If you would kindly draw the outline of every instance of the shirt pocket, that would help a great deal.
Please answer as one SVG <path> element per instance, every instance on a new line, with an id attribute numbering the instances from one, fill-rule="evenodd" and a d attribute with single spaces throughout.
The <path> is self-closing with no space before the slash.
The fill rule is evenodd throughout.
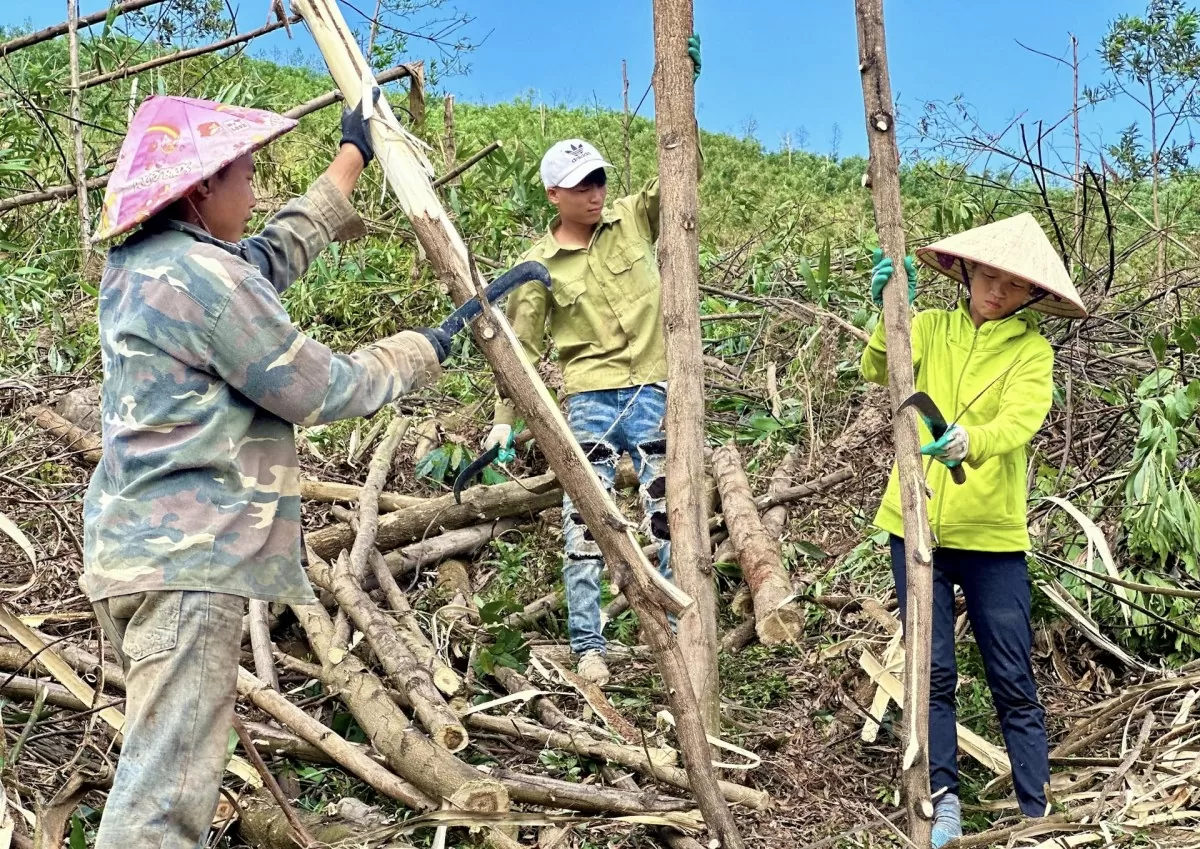
<path id="1" fill-rule="evenodd" d="M 580 276 L 579 278 L 563 280 L 554 279 L 551 289 L 551 294 L 557 307 L 567 309 L 577 302 L 587 288 L 585 280 Z"/>
<path id="2" fill-rule="evenodd" d="M 632 301 L 639 300 L 656 289 L 656 276 L 653 272 L 653 251 L 643 240 L 623 234 L 623 238 L 619 239 L 604 257 L 604 266 L 617 284 L 627 293 Z"/>

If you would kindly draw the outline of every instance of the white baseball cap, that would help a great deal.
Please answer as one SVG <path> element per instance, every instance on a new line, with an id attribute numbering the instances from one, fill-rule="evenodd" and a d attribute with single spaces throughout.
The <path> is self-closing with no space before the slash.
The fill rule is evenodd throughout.
<path id="1" fill-rule="evenodd" d="M 569 139 L 557 143 L 548 150 L 541 161 L 540 174 L 546 188 L 556 187 L 573 188 L 589 174 L 598 169 L 614 167 L 605 160 L 594 146 L 582 139 Z"/>

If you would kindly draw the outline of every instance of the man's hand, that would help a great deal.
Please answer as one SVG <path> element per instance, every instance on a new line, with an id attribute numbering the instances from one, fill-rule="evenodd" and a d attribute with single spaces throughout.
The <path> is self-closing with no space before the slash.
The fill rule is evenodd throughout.
<path id="1" fill-rule="evenodd" d="M 373 146 L 371 142 L 368 122 L 363 113 L 363 100 L 352 110 L 343 110 L 341 125 L 342 135 L 340 145 L 351 144 L 357 149 L 362 158 L 364 168 L 373 160 L 374 156 Z M 372 102 L 377 102 L 380 95 L 379 87 L 375 87 L 372 91 Z"/>
<path id="2" fill-rule="evenodd" d="M 512 429 L 511 425 L 505 424 L 495 424 L 491 429 L 484 441 L 483 446 L 485 451 L 496 445 L 503 447 L 507 447 L 510 441 L 512 434 Z"/>
<path id="3" fill-rule="evenodd" d="M 969 437 L 966 429 L 952 424 L 940 438 L 921 447 L 922 455 L 930 456 L 950 467 L 954 467 L 960 464 L 967 456 L 969 449 Z"/>
<path id="4" fill-rule="evenodd" d="M 439 364 L 443 363 L 449 355 L 451 348 L 452 339 L 450 335 L 440 328 L 418 328 L 415 332 L 419 333 L 427 339 L 433 348 L 438 359 Z"/>

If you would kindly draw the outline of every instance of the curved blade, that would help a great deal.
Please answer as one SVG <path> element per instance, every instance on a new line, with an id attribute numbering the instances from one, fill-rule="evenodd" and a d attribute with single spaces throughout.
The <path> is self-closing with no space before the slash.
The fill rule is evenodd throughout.
<path id="1" fill-rule="evenodd" d="M 539 282 L 548 289 L 551 287 L 551 279 L 548 271 L 540 262 L 528 261 L 519 264 L 502 275 L 484 289 L 488 303 L 498 302 L 519 286 L 529 282 Z M 478 298 L 472 298 L 453 311 L 441 325 L 441 329 L 451 336 L 459 332 L 482 312 L 482 305 Z"/>
<path id="2" fill-rule="evenodd" d="M 942 438 L 949 426 L 937 405 L 929 395 L 921 390 L 909 396 L 899 407 L 898 411 L 910 407 L 915 408 L 922 417 L 935 440 Z M 962 485 L 966 479 L 965 469 L 960 464 L 948 468 L 952 479 L 955 484 Z"/>
<path id="3" fill-rule="evenodd" d="M 456 504 L 461 504 L 461 494 L 471 481 L 478 476 L 496 460 L 501 448 L 497 443 L 474 460 L 456 477 L 453 487 L 453 493 Z"/>

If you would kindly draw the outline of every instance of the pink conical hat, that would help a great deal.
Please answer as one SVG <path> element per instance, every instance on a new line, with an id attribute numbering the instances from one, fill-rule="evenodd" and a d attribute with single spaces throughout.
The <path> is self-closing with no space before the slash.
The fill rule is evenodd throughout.
<path id="1" fill-rule="evenodd" d="M 183 196 L 200 183 L 243 155 L 259 149 L 296 126 L 297 121 L 268 111 L 240 107 L 192 98 L 172 96 L 151 96 L 144 101 L 133 118 L 108 184 L 96 240 L 107 239 L 130 230 Z"/>

